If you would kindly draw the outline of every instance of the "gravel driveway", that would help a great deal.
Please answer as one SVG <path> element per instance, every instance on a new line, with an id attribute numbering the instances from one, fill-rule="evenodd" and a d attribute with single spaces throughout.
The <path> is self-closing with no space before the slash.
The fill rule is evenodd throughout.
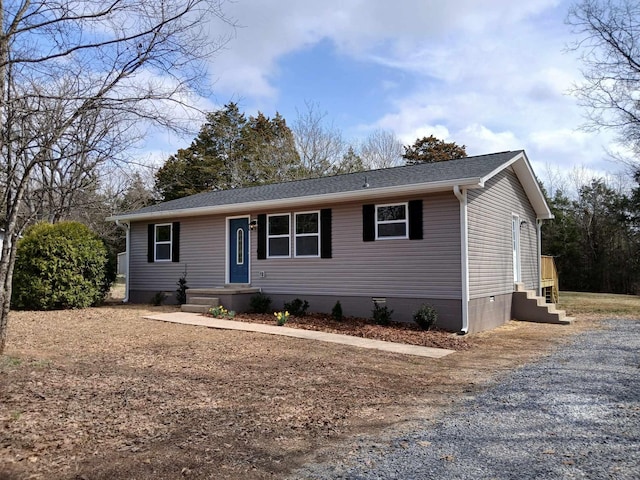
<path id="1" fill-rule="evenodd" d="M 471 479 L 640 479 L 640 321 L 610 320 L 603 322 L 603 329 L 582 333 L 565 347 L 540 361 L 517 370 L 498 385 L 473 398 L 460 403 L 445 416 L 433 423 L 427 422 L 410 433 L 376 443 L 360 440 L 344 448 L 345 457 L 328 464 L 310 465 L 294 474 L 292 478 L 327 479 Z"/>

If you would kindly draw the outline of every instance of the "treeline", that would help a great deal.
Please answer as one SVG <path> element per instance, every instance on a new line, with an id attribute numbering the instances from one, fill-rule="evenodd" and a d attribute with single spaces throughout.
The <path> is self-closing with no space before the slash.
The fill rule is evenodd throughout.
<path id="1" fill-rule="evenodd" d="M 189 146 L 170 156 L 155 174 L 155 192 L 158 199 L 166 201 L 205 191 L 221 190 L 375 169 L 407 164 L 442 161 L 466 156 L 465 147 L 442 141 L 432 136 L 420 138 L 412 145 L 403 145 L 391 131 L 375 130 L 361 142 L 348 142 L 341 131 L 335 128 L 315 105 L 309 104 L 306 111 L 300 113 L 290 126 L 278 112 L 271 119 L 260 112 L 255 115 L 245 115 L 233 101 L 220 109 L 209 113 L 197 136 Z"/>
<path id="2" fill-rule="evenodd" d="M 629 294 L 640 294 L 640 170 L 635 175 L 635 186 L 627 189 L 615 188 L 606 179 L 592 179 L 578 187 L 576 196 L 572 199 L 561 189 L 557 190 L 548 201 L 555 218 L 544 223 L 542 231 L 542 253 L 554 256 L 560 279 L 560 289 L 567 291 L 580 291 Z"/>

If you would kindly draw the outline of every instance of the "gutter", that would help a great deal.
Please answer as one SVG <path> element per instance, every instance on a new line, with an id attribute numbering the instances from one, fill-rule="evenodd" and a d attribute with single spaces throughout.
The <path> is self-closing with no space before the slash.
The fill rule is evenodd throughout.
<path id="1" fill-rule="evenodd" d="M 130 257 L 130 225 L 128 222 L 124 222 L 118 219 L 115 220 L 117 226 L 124 228 L 126 233 L 125 254 L 126 261 L 125 276 L 125 296 L 122 302 L 127 304 L 129 300 L 129 285 L 130 277 L 129 273 Z"/>
<path id="2" fill-rule="evenodd" d="M 469 277 L 468 254 L 468 236 L 467 191 L 467 187 L 460 188 L 460 185 L 453 185 L 453 192 L 460 203 L 460 224 L 461 248 L 462 304 L 462 327 L 460 333 L 464 335 L 468 333 L 469 301 Z"/>

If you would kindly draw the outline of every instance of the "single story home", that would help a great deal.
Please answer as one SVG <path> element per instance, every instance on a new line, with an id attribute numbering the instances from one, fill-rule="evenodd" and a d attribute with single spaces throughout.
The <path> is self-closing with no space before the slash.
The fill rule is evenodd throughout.
<path id="1" fill-rule="evenodd" d="M 271 297 L 275 309 L 296 298 L 309 301 L 311 311 L 329 311 L 340 300 L 345 315 L 370 317 L 374 302 L 383 302 L 394 312 L 392 319 L 411 321 L 412 313 L 425 303 L 435 307 L 439 316 L 438 325 L 452 331 L 475 332 L 495 327 L 511 319 L 516 290 L 527 290 L 540 295 L 540 267 L 541 221 L 553 218 L 524 151 L 509 151 L 437 163 L 413 165 L 222 191 L 210 191 L 109 217 L 127 229 L 127 302 L 148 302 L 156 292 L 175 293 L 178 279 L 186 272 L 189 289 L 210 289 L 219 293 L 225 308 L 247 309 L 249 296 L 258 290 Z"/>

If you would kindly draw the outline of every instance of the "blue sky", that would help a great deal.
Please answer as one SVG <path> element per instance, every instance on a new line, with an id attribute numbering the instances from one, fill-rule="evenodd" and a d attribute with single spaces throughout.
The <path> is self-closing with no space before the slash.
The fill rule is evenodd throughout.
<path id="1" fill-rule="evenodd" d="M 261 111 L 270 116 L 278 111 L 291 123 L 297 118 L 296 109 L 305 110 L 305 102 L 314 103 L 355 144 L 375 129 L 392 130 L 405 145 L 431 133 L 442 139 L 466 145 L 469 155 L 525 148 L 537 174 L 543 179 L 549 169 L 567 172 L 576 166 L 597 174 L 621 170 L 621 166 L 607 160 L 606 150 L 616 150 L 612 132 L 588 133 L 580 129 L 584 113 L 569 92 L 573 84 L 581 80 L 578 53 L 565 50 L 575 38 L 564 21 L 572 1 L 532 0 L 523 3 L 510 0 L 395 0 L 325 0 L 321 3 L 292 0 L 238 0 L 224 5 L 225 12 L 241 26 L 233 31 L 216 23 L 211 25 L 212 34 L 231 34 L 231 40 L 209 65 L 214 96 L 201 101 L 212 109 L 234 99 L 248 115 Z M 189 143 L 190 139 L 173 139 L 164 143 L 156 153 L 160 159 Z"/>

